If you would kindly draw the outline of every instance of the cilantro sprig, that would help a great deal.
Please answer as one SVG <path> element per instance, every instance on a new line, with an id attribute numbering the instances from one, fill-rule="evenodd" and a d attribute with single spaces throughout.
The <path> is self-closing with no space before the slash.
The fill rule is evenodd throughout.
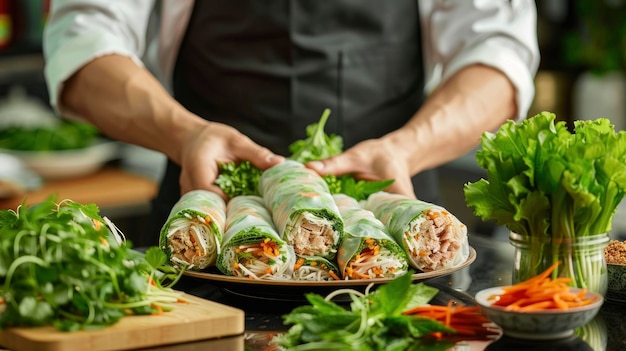
<path id="1" fill-rule="evenodd" d="M 330 109 L 325 109 L 319 122 L 307 126 L 306 130 L 307 138 L 295 141 L 288 147 L 291 154 L 288 158 L 302 163 L 328 158 L 340 154 L 343 150 L 343 142 L 342 137 L 334 134 L 325 134 L 324 129 L 330 114 Z M 238 163 L 230 162 L 219 164 L 220 172 L 215 183 L 231 198 L 240 195 L 260 195 L 258 185 L 262 172 L 248 161 Z M 347 174 L 341 176 L 329 175 L 323 176 L 332 194 L 340 193 L 348 195 L 358 200 L 366 199 L 371 194 L 383 190 L 394 182 L 393 179 L 381 181 L 368 181 L 355 179 L 353 175 Z"/>
<path id="2" fill-rule="evenodd" d="M 0 318 L 0 328 L 15 326 L 36 326 L 53 325 L 63 331 L 100 328 L 114 324 L 127 314 L 149 314 L 169 309 L 170 304 L 178 301 L 180 294 L 171 289 L 183 273 L 165 265 L 166 255 L 157 247 L 149 248 L 145 254 L 131 249 L 131 244 L 123 239 L 115 226 L 107 219 L 100 216 L 97 206 L 93 204 L 83 205 L 70 200 L 55 202 L 52 197 L 41 203 L 27 207 L 24 203 L 16 210 L 0 210 L 0 295 L 6 307 Z"/>
<path id="3" fill-rule="evenodd" d="M 262 171 L 254 166 L 249 161 L 245 161 L 238 164 L 231 162 L 220 164 L 220 173 L 215 182 L 230 198 L 241 195 L 259 195 L 259 182 L 262 172 Z"/>

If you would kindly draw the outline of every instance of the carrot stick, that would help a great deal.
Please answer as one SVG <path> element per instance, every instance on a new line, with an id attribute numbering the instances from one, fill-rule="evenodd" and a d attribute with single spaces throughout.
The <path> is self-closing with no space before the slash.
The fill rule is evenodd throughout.
<path id="1" fill-rule="evenodd" d="M 497 333 L 487 329 L 486 324 L 490 322 L 488 318 L 483 314 L 478 306 L 471 306 L 461 305 L 455 306 L 453 301 L 449 301 L 448 305 L 426 305 L 415 307 L 404 312 L 405 315 L 412 315 L 435 320 L 454 330 L 454 335 L 475 337 L 480 336 L 485 336 L 494 335 Z M 440 339 L 449 333 L 432 333 L 433 338 Z"/>
<path id="2" fill-rule="evenodd" d="M 586 290 L 583 289 L 577 293 L 573 293 L 569 285 L 572 281 L 570 277 L 551 278 L 550 276 L 560 262 L 555 262 L 543 272 L 536 276 L 529 279 L 503 288 L 503 292 L 489 297 L 489 299 L 493 301 L 492 305 L 504 307 L 506 309 L 518 311 L 532 311 L 558 309 L 566 309 L 593 303 L 595 299 L 585 298 Z"/>

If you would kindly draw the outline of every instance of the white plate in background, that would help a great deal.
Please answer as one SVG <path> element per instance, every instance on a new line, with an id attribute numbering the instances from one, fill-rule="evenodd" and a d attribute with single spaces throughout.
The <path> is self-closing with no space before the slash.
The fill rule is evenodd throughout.
<path id="1" fill-rule="evenodd" d="M 119 146 L 118 142 L 99 139 L 91 145 L 85 148 L 68 150 L 50 151 L 27 151 L 0 149 L 0 153 L 4 153 L 12 155 L 19 158 L 27 167 L 45 179 L 66 179 L 84 176 L 95 172 L 101 168 L 104 164 L 118 157 L 119 157 Z"/>

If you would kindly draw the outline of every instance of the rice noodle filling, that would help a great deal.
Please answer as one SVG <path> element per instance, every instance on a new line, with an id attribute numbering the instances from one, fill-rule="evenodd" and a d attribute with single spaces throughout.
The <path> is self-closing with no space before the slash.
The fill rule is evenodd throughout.
<path id="1" fill-rule="evenodd" d="M 216 258 L 220 251 L 220 245 L 206 220 L 200 216 L 194 218 L 185 212 L 185 218 L 178 218 L 173 220 L 168 230 L 167 237 L 167 241 L 172 251 L 172 261 L 187 265 L 190 268 L 196 266 L 200 268 L 204 268 L 215 263 Z"/>
<path id="2" fill-rule="evenodd" d="M 404 268 L 404 262 L 395 255 L 388 249 L 381 245 L 375 240 L 368 238 L 368 246 L 364 247 L 360 254 L 355 255 L 349 262 L 344 273 L 345 280 L 354 279 L 392 278 L 405 272 Z"/>
<path id="3" fill-rule="evenodd" d="M 294 271 L 293 278 L 294 280 L 311 281 L 329 281 L 336 279 L 331 275 L 329 271 L 321 267 L 317 266 L 303 265 Z"/>
<path id="4" fill-rule="evenodd" d="M 295 260 L 295 254 L 290 255 L 282 250 L 276 242 L 268 238 L 261 242 L 250 244 L 243 244 L 225 248 L 223 255 L 225 256 L 226 262 L 230 262 L 232 269 L 232 275 L 246 277 L 253 279 L 280 280 L 287 280 L 291 279 Z M 293 250 L 287 245 L 283 245 L 284 250 Z"/>
<path id="5" fill-rule="evenodd" d="M 407 252 L 411 261 L 415 267 L 423 271 L 432 271 L 452 266 L 455 262 L 457 254 L 463 245 L 459 240 L 463 237 L 454 224 L 452 219 L 446 211 L 426 211 L 425 215 L 421 216 L 410 223 L 407 231 L 405 231 L 403 239 L 408 249 Z"/>
<path id="6" fill-rule="evenodd" d="M 321 255 L 325 255 L 331 252 L 336 252 L 335 243 L 339 234 L 333 229 L 334 223 L 326 218 L 322 218 L 308 212 L 302 212 L 297 214 L 291 225 L 288 225 L 286 229 L 286 239 L 290 245 L 292 245 L 296 254 L 312 256 Z"/>

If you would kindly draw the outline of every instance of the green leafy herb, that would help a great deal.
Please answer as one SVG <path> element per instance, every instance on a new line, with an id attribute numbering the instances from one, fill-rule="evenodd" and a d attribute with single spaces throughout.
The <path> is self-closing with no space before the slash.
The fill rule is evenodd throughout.
<path id="1" fill-rule="evenodd" d="M 39 127 L 35 128 L 15 127 L 0 129 L 0 148 L 9 150 L 32 151 L 50 151 L 65 150 L 85 148 L 91 144 L 99 132 L 93 125 L 81 122 L 63 119 L 55 127 Z"/>
<path id="2" fill-rule="evenodd" d="M 343 150 L 343 141 L 341 137 L 333 134 L 329 135 L 325 134 L 324 129 L 330 113 L 330 109 L 325 109 L 319 122 L 307 126 L 306 130 L 307 138 L 302 140 L 298 140 L 292 143 L 289 147 L 291 154 L 289 158 L 302 163 L 328 158 L 340 154 Z"/>
<path id="3" fill-rule="evenodd" d="M 262 171 L 254 166 L 248 161 L 244 161 L 236 165 L 234 162 L 222 163 L 219 165 L 220 173 L 215 182 L 224 192 L 230 198 L 241 195 L 260 195 L 259 190 L 259 182 Z"/>
<path id="4" fill-rule="evenodd" d="M 334 134 L 328 135 L 323 131 L 330 114 L 330 109 L 325 109 L 319 122 L 311 124 L 306 129 L 307 138 L 293 142 L 289 147 L 291 154 L 290 159 L 303 163 L 327 158 L 338 155 L 343 151 L 343 141 L 341 137 Z M 259 195 L 258 184 L 262 172 L 247 161 L 237 164 L 233 162 L 220 164 L 220 172 L 215 183 L 230 197 L 241 195 Z M 394 180 L 374 181 L 357 180 L 351 175 L 347 174 L 342 176 L 329 175 L 323 176 L 333 194 L 340 193 L 348 195 L 358 200 L 366 199 L 371 194 L 383 190 L 394 182 Z"/>
<path id="5" fill-rule="evenodd" d="M 492 220 L 516 233 L 540 239 L 546 237 L 568 239 L 610 232 L 612 218 L 626 191 L 626 132 L 622 131 L 616 133 L 612 124 L 605 118 L 575 121 L 573 134 L 569 132 L 564 122 L 555 122 L 556 116 L 552 113 L 544 112 L 518 123 L 510 121 L 501 127 L 497 133 L 485 133 L 481 139 L 482 147 L 476 154 L 477 163 L 487 171 L 487 178 L 465 185 L 464 190 L 467 205 L 474 209 L 474 213 L 484 220 Z M 601 276 L 599 264 L 591 262 L 576 262 L 575 267 L 591 267 L 587 275 Z M 538 264 L 546 253 L 538 242 L 531 250 L 540 256 L 533 264 Z"/>
<path id="6" fill-rule="evenodd" d="M 373 292 L 364 294 L 352 289 L 339 290 L 326 297 L 311 293 L 306 295 L 309 305 L 299 306 L 283 317 L 285 323 L 292 325 L 286 333 L 277 337 L 279 348 L 287 350 L 431 350 L 446 350 L 453 346 L 453 342 L 436 340 L 430 337 L 431 333 L 440 332 L 454 333 L 453 330 L 434 320 L 410 315 L 404 315 L 403 312 L 413 307 L 426 304 L 437 294 L 438 290 L 422 283 L 411 284 L 411 274 L 408 273 L 381 286 Z M 334 303 L 331 299 L 341 293 L 349 294 L 352 301 L 348 309 Z"/>
<path id="7" fill-rule="evenodd" d="M 339 176 L 331 175 L 324 175 L 323 177 L 329 187 L 331 194 L 346 194 L 358 200 L 363 200 L 373 193 L 383 190 L 394 182 L 393 179 L 381 181 L 374 181 L 356 180 L 352 175 L 343 175 Z"/>
<path id="8" fill-rule="evenodd" d="M 23 204 L 16 210 L 0 210 L 0 276 L 2 280 L 0 295 L 6 307 L 0 318 L 0 327 L 53 325 L 64 331 L 99 328 L 111 325 L 128 314 L 148 314 L 169 308 L 168 304 L 177 302 L 179 294 L 171 289 L 185 269 L 177 270 L 165 265 L 165 254 L 157 247 L 148 249 L 145 255 L 132 249 L 112 223 L 99 215 L 97 206 L 92 204 L 84 205 L 68 200 L 56 203 L 52 197 L 40 203 L 29 207 Z"/>

